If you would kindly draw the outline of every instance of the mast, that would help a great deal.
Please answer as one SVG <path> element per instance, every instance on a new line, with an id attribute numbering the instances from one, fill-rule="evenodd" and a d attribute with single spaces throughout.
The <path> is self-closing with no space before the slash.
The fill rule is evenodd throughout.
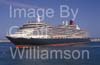
<path id="1" fill-rule="evenodd" d="M 40 21 L 40 17 L 41 16 L 37 15 L 37 22 L 40 23 L 41 19 Z"/>
<path id="2" fill-rule="evenodd" d="M 37 21 L 36 25 L 37 29 L 37 36 L 40 36 L 40 31 L 39 30 L 38 23 L 40 23 L 40 17 L 38 13 L 37 17 Z"/>
<path id="3" fill-rule="evenodd" d="M 38 30 L 37 35 L 39 37 L 41 37 L 41 34 L 42 36 L 44 31 L 46 33 L 44 34 L 46 39 L 48 37 L 47 33 L 48 35 L 48 30 L 47 26 L 39 27 L 38 28 L 38 23 L 42 22 L 41 21 L 39 14 L 37 16 L 37 22 L 36 27 L 37 25 L 37 32 Z"/>

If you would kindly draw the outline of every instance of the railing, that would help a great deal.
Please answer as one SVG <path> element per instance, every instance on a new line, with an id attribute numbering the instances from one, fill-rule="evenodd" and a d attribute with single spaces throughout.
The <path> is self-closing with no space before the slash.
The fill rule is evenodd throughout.
<path id="1" fill-rule="evenodd" d="M 90 38 L 91 42 L 100 42 L 100 38 Z"/>

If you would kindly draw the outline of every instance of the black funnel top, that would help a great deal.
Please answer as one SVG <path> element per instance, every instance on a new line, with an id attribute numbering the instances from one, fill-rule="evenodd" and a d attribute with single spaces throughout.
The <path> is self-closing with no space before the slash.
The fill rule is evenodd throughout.
<path id="1" fill-rule="evenodd" d="M 69 25 L 74 25 L 74 21 L 72 20 L 70 20 Z"/>

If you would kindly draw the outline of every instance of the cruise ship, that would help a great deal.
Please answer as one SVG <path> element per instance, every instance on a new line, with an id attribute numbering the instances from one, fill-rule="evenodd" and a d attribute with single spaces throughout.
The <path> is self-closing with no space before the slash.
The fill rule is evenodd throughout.
<path id="1" fill-rule="evenodd" d="M 13 34 L 10 34 L 6 36 L 10 41 L 16 45 L 42 45 L 57 44 L 62 44 L 66 43 L 66 44 L 82 42 L 82 43 L 86 42 L 85 43 L 90 41 L 90 38 L 89 40 L 88 35 L 86 31 L 80 29 L 80 27 L 76 24 L 75 23 L 73 20 L 71 20 L 68 22 L 64 22 L 60 25 L 56 26 L 53 26 L 49 25 L 45 22 L 40 21 L 40 19 L 41 18 L 37 17 L 37 21 L 35 22 L 29 22 L 20 27 L 19 27 L 18 31 Z"/>

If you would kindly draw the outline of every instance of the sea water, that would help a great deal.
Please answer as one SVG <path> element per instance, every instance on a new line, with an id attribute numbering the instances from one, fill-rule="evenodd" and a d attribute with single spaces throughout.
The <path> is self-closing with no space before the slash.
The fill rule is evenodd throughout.
<path id="1" fill-rule="evenodd" d="M 14 44 L 10 43 L 0 43 L 0 65 L 100 65 L 100 43 L 98 42 L 93 42 L 85 44 L 83 43 L 78 43 L 70 45 L 64 44 L 66 45 L 54 45 L 48 46 L 50 45 L 44 46 L 31 46 L 31 48 L 26 48 L 28 49 L 24 48 L 16 48 Z M 58 52 L 55 52 L 58 54 L 53 53 L 50 55 L 52 50 L 53 52 L 54 50 Z M 15 50 L 17 49 L 17 51 Z M 19 49 L 19 53 L 18 51 Z M 51 57 L 52 56 L 52 59 Z"/>

